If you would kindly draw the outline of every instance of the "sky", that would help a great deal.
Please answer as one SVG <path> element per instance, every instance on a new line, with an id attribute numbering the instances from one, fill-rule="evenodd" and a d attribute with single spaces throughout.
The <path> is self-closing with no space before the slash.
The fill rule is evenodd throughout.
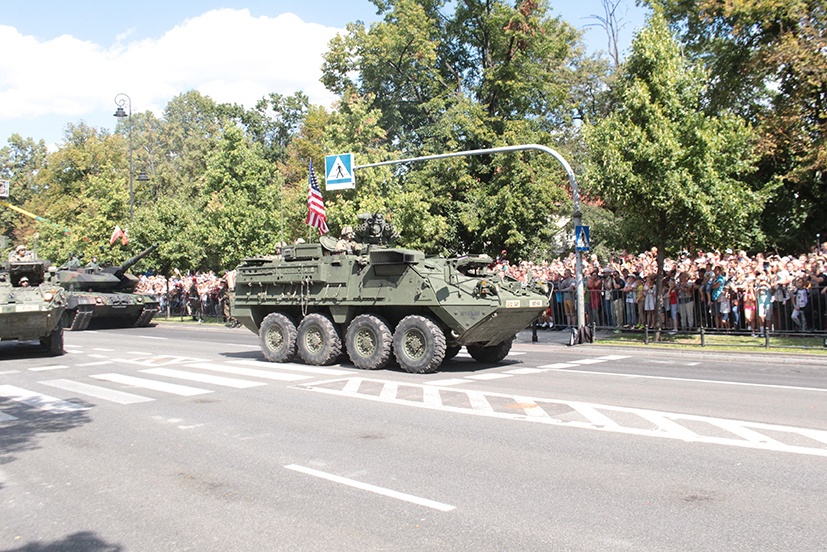
<path id="1" fill-rule="evenodd" d="M 133 113 L 151 111 L 159 116 L 169 99 L 194 89 L 218 102 L 238 103 L 248 107 L 271 92 L 289 95 L 302 90 L 312 102 L 330 107 L 336 98 L 320 84 L 322 57 L 331 38 L 345 31 L 346 23 L 359 20 L 368 24 L 379 21 L 375 6 L 367 0 L 144 0 L 135 3 L 98 0 L 0 0 L 0 148 L 14 132 L 25 138 L 43 139 L 52 150 L 63 140 L 66 124 L 83 122 L 112 131 L 115 127 L 116 95 L 125 94 L 129 98 L 123 107 Z M 592 52 L 606 49 L 606 35 L 592 16 L 604 14 L 601 0 L 549 0 L 553 12 L 583 32 L 587 48 Z M 624 24 L 620 37 L 620 48 L 627 50 L 635 33 L 644 23 L 646 12 L 631 0 L 620 0 L 619 12 Z"/>

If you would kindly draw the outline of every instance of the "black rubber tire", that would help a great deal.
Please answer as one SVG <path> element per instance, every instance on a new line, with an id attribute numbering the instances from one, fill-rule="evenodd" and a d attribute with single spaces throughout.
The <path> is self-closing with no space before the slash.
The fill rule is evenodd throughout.
<path id="1" fill-rule="evenodd" d="M 259 339 L 261 350 L 265 358 L 271 362 L 290 362 L 295 358 L 297 346 L 297 329 L 295 323 L 288 317 L 280 313 L 270 313 L 264 319 L 259 328 Z"/>
<path id="2" fill-rule="evenodd" d="M 397 326 L 393 338 L 393 349 L 395 357 L 402 368 L 406 371 L 412 373 L 432 373 L 436 371 L 444 360 L 446 349 L 446 339 L 444 333 L 438 325 L 428 318 L 417 315 L 409 315 L 401 320 Z"/>
<path id="3" fill-rule="evenodd" d="M 304 317 L 298 328 L 298 355 L 309 365 L 327 365 L 335 363 L 342 354 L 342 341 L 336 328 L 332 321 L 322 314 L 314 313 Z"/>
<path id="4" fill-rule="evenodd" d="M 393 336 L 388 325 L 385 320 L 378 316 L 369 314 L 356 316 L 348 326 L 345 339 L 348 357 L 353 364 L 360 369 L 371 370 L 381 369 L 386 367 L 391 357 Z"/>
<path id="5" fill-rule="evenodd" d="M 496 363 L 501 361 L 509 354 L 513 341 L 513 337 L 497 345 L 488 347 L 471 345 L 467 346 L 468 353 L 478 362 L 485 363 Z"/>
<path id="6" fill-rule="evenodd" d="M 443 360 L 449 360 L 457 356 L 457 355 L 463 347 L 459 346 L 454 346 L 452 347 L 446 347 L 446 351 L 445 356 Z"/>
<path id="7" fill-rule="evenodd" d="M 47 337 L 41 338 L 40 343 L 46 349 L 49 356 L 59 356 L 64 354 L 64 330 L 62 324 L 58 324 Z"/>

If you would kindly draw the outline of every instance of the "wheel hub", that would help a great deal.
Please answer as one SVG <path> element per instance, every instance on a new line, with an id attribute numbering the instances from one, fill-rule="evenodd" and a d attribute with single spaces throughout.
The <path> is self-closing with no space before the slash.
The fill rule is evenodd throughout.
<path id="1" fill-rule="evenodd" d="M 274 327 L 270 327 L 267 332 L 266 336 L 266 340 L 268 345 L 271 350 L 275 351 L 279 351 L 284 346 L 285 342 L 284 334 L 280 330 L 279 328 Z"/>
<path id="2" fill-rule="evenodd" d="M 426 352 L 426 340 L 424 334 L 417 330 L 412 330 L 405 333 L 404 348 L 408 357 L 414 360 L 422 358 Z"/>
<path id="3" fill-rule="evenodd" d="M 305 345 L 307 350 L 315 354 L 320 352 L 324 345 L 324 338 L 321 329 L 315 326 L 308 329 L 305 336 Z"/>
<path id="4" fill-rule="evenodd" d="M 365 328 L 361 328 L 356 334 L 354 341 L 356 351 L 360 356 L 367 357 L 371 356 L 377 348 L 377 342 L 373 332 Z"/>

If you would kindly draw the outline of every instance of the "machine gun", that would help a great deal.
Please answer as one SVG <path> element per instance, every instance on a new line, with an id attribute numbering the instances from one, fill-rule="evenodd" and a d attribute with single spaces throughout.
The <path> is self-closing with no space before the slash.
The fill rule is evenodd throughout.
<path id="1" fill-rule="evenodd" d="M 379 213 L 365 213 L 356 215 L 360 222 L 355 231 L 357 242 L 376 245 L 390 245 L 398 239 L 400 235 L 390 222 L 386 221 L 383 215 Z"/>

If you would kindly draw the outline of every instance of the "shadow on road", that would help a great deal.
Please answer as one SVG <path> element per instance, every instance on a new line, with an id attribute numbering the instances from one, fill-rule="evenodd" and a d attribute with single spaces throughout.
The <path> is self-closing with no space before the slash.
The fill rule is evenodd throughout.
<path id="1" fill-rule="evenodd" d="M 83 531 L 69 535 L 62 539 L 48 543 L 32 543 L 26 544 L 18 548 L 8 549 L 4 552 L 118 552 L 124 550 L 122 546 L 115 544 L 108 543 L 100 538 L 93 532 Z"/>

